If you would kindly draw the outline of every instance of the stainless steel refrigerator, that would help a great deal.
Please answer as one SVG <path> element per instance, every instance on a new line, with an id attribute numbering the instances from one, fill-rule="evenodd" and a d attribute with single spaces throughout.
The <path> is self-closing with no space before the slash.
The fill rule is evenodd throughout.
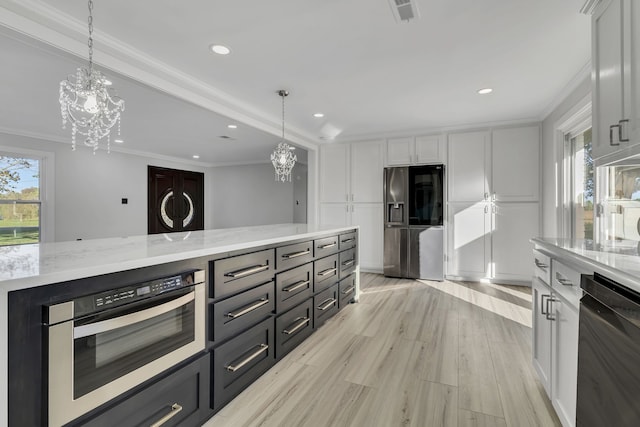
<path id="1" fill-rule="evenodd" d="M 443 225 L 444 207 L 444 165 L 432 165 L 384 168 L 385 223 L 384 228 L 384 275 L 390 277 L 415 278 L 444 281 L 444 229 Z"/>

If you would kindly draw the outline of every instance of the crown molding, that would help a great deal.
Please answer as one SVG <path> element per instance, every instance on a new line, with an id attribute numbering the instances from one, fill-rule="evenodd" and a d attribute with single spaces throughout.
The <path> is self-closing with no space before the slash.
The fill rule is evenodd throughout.
<path id="1" fill-rule="evenodd" d="M 96 64 L 146 85 L 243 124 L 279 137 L 282 131 L 279 119 L 248 104 L 145 53 L 99 30 L 94 30 L 94 39 L 100 43 L 93 50 Z M 12 0 L 0 7 L 0 25 L 81 58 L 86 56 L 86 24 L 46 4 L 32 0 Z M 317 151 L 318 138 L 295 127 L 287 126 L 287 140 L 301 147 Z"/>
<path id="2" fill-rule="evenodd" d="M 542 121 L 550 115 L 572 92 L 576 90 L 578 86 L 591 76 L 591 61 L 588 61 L 572 79 L 568 83 L 554 98 L 550 104 L 540 113 L 539 120 Z"/>

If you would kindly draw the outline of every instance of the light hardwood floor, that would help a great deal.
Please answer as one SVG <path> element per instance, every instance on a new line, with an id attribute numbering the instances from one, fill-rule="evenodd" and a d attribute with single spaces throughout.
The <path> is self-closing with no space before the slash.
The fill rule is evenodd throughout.
<path id="1" fill-rule="evenodd" d="M 368 426 L 481 427 L 498 426 L 561 426 L 532 367 L 531 358 L 531 294 L 529 288 L 465 282 L 436 282 L 386 278 L 380 275 L 362 273 L 360 303 L 349 305 L 207 422 L 206 427 L 275 426 Z"/>

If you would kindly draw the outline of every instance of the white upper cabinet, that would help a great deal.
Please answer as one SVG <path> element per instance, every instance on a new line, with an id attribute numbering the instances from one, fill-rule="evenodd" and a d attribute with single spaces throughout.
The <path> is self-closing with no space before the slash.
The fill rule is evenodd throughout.
<path id="1" fill-rule="evenodd" d="M 450 202 L 475 202 L 488 200 L 490 192 L 489 173 L 489 132 L 470 132 L 468 133 L 453 133 L 449 135 L 448 146 L 448 168 L 447 172 L 448 182 L 448 198 Z"/>
<path id="2" fill-rule="evenodd" d="M 349 162 L 349 146 L 344 144 L 337 144 L 333 145 L 322 145 L 320 152 L 320 198 L 322 202 L 347 202 L 350 197 L 349 172 L 348 168 Z"/>
<path id="3" fill-rule="evenodd" d="M 387 142 L 387 165 L 390 166 L 420 164 L 437 163 L 443 163 L 445 160 L 445 152 L 444 137 L 440 135 L 433 135 L 431 136 L 424 136 L 389 139 Z"/>
<path id="4" fill-rule="evenodd" d="M 539 164 L 540 130 L 539 125 L 526 127 L 499 129 L 492 131 L 492 158 L 491 162 L 492 170 L 492 201 L 539 201 Z"/>
<path id="5" fill-rule="evenodd" d="M 383 170 L 384 144 L 381 140 L 371 142 L 360 142 L 351 144 L 351 185 L 350 202 L 367 202 L 371 203 L 378 202 L 383 203 Z"/>
<path id="6" fill-rule="evenodd" d="M 599 158 L 640 143 L 640 27 L 640 4 L 635 0 L 603 0 L 597 8 L 592 18 L 592 35 L 593 99 L 594 103 L 593 114 L 594 139 L 593 150 L 594 158 Z"/>

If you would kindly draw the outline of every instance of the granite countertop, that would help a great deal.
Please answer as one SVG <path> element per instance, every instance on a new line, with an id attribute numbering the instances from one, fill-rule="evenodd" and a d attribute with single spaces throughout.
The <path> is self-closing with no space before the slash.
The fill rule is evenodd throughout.
<path id="1" fill-rule="evenodd" d="M 318 226 L 303 224 L 279 224 L 271 225 L 197 231 L 113 238 L 0 247 L 0 290 L 7 291 L 54 283 L 192 258 L 217 254 L 300 239 L 311 238 L 320 235 L 335 232 L 337 233 L 358 228 L 357 226 Z"/>
<path id="2" fill-rule="evenodd" d="M 603 244 L 596 244 L 592 240 L 578 239 L 544 238 L 540 237 L 531 240 L 536 246 L 548 252 L 554 257 L 565 260 L 573 264 L 583 272 L 590 274 L 597 272 L 640 293 L 640 249 L 639 242 L 627 240 L 617 241 L 608 241 Z"/>

